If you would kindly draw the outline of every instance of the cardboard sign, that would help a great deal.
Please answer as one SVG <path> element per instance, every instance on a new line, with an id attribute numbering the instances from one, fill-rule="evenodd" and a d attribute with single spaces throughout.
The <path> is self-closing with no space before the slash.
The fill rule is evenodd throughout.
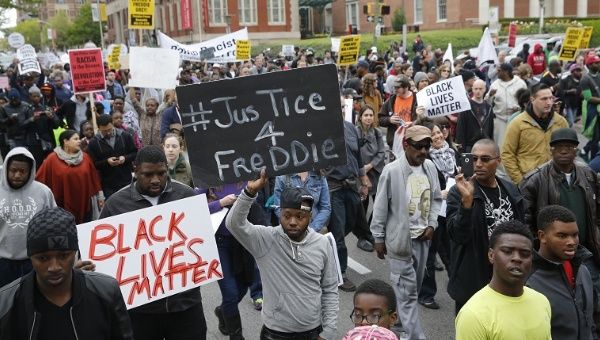
<path id="1" fill-rule="evenodd" d="M 313 168 L 323 169 L 331 165 L 343 164 L 347 162 L 337 72 L 335 64 L 311 67 L 177 87 L 176 91 L 187 143 L 197 146 L 188 150 L 194 182 L 198 187 L 207 187 L 253 179 L 258 171 L 265 165 L 269 176 L 273 176 L 306 171 Z"/>
<path id="2" fill-rule="evenodd" d="M 283 56 L 287 57 L 291 57 L 295 56 L 295 54 L 294 45 L 282 45 L 282 52 Z"/>
<path id="3" fill-rule="evenodd" d="M 428 117 L 432 118 L 444 116 L 460 112 L 471 109 L 470 104 L 461 76 L 457 76 L 444 80 L 442 80 L 426 87 L 417 93 L 417 102 L 419 106 L 424 106 Z"/>
<path id="4" fill-rule="evenodd" d="M 80 252 L 82 259 L 94 261 L 96 267 L 96 271 L 114 277 L 118 282 L 128 310 L 217 280 L 223 277 L 207 202 L 205 194 L 187 198 L 83 224 L 77 226 Z"/>
<path id="5" fill-rule="evenodd" d="M 129 12 L 129 21 L 128 21 L 130 29 L 154 29 L 154 21 L 155 5 L 154 0 L 129 0 L 129 4 L 128 8 Z"/>
<path id="6" fill-rule="evenodd" d="M 585 49 L 589 48 L 589 46 L 591 39 L 593 31 L 593 27 L 591 26 L 587 26 L 585 27 L 584 28 L 583 35 L 580 43 L 580 47 L 581 49 Z"/>
<path id="7" fill-rule="evenodd" d="M 582 38 L 584 32 L 584 28 L 568 27 L 563 42 L 559 55 L 559 60 L 568 61 L 575 60 L 577 50 L 580 48 Z"/>
<path id="8" fill-rule="evenodd" d="M 25 44 L 25 40 L 24 36 L 20 33 L 16 32 L 12 32 L 8 37 L 8 44 L 13 48 L 17 49 L 21 47 Z"/>
<path id="9" fill-rule="evenodd" d="M 339 51 L 338 58 L 338 65 L 343 66 L 347 65 L 351 65 L 357 62 L 360 48 L 360 35 L 353 35 L 349 36 L 345 36 L 340 39 Z"/>
<path id="10" fill-rule="evenodd" d="M 246 27 L 244 29 L 228 34 L 199 43 L 190 45 L 182 44 L 171 38 L 159 31 L 157 35 L 160 47 L 170 49 L 177 50 L 180 54 L 182 60 L 195 61 L 204 61 L 215 63 L 223 63 L 241 61 L 236 58 L 236 40 L 248 40 L 248 31 Z M 209 59 L 202 58 L 201 51 L 210 48 L 214 48 L 214 57 Z"/>
<path id="11" fill-rule="evenodd" d="M 251 57 L 251 44 L 249 40 L 236 40 L 236 56 L 238 60 L 249 60 Z"/>
<path id="12" fill-rule="evenodd" d="M 71 69 L 71 76 L 74 92 L 78 94 L 83 93 L 102 91 L 106 90 L 105 73 L 103 61 L 101 48 L 94 48 L 90 49 L 68 50 Z"/>
<path id="13" fill-rule="evenodd" d="M 514 48 L 516 44 L 517 28 L 517 24 L 513 22 L 509 24 L 509 30 L 508 47 Z"/>
<path id="14" fill-rule="evenodd" d="M 129 86 L 144 88 L 174 89 L 177 84 L 177 77 L 180 61 L 180 57 L 178 51 L 159 48 L 139 47 L 131 47 L 129 57 L 131 79 L 129 81 Z"/>

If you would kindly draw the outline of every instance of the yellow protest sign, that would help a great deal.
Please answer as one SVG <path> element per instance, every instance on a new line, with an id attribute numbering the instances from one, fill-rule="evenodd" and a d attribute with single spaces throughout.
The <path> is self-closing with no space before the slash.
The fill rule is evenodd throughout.
<path id="1" fill-rule="evenodd" d="M 567 29 L 559 55 L 559 60 L 567 61 L 571 61 L 575 59 L 577 50 L 580 48 L 581 42 L 584 32 L 584 28 L 572 27 L 567 28 Z"/>
<path id="2" fill-rule="evenodd" d="M 342 66 L 349 65 L 356 63 L 358 58 L 360 47 L 360 35 L 351 35 L 349 36 L 345 36 L 340 39 L 340 44 L 338 56 L 338 65 Z"/>
<path id="3" fill-rule="evenodd" d="M 155 5 L 154 0 L 129 0 L 129 25 L 128 25 L 130 29 L 154 29 L 154 21 Z"/>
<path id="4" fill-rule="evenodd" d="M 106 3 L 100 3 L 100 18 L 102 22 L 104 22 L 108 21 L 107 11 L 106 7 Z"/>
<path id="5" fill-rule="evenodd" d="M 111 45 L 112 47 L 107 57 L 107 61 L 110 69 L 116 69 L 114 70 L 120 69 L 121 66 L 120 63 L 121 45 Z"/>
<path id="6" fill-rule="evenodd" d="M 248 60 L 252 57 L 250 57 L 251 51 L 251 44 L 249 40 L 236 40 L 236 59 L 239 60 Z"/>
<path id="7" fill-rule="evenodd" d="M 579 48 L 584 49 L 588 48 L 591 40 L 593 29 L 593 27 L 589 26 L 585 26 L 584 29 L 583 34 Z"/>

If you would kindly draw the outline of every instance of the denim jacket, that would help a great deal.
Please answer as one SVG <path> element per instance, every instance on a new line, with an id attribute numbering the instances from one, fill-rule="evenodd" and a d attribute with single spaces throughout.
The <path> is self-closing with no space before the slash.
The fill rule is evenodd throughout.
<path id="1" fill-rule="evenodd" d="M 313 197 L 314 201 L 312 211 L 312 218 L 309 227 L 318 232 L 327 225 L 331 211 L 330 196 L 326 178 L 313 171 L 309 171 L 306 181 L 303 184 L 299 174 L 276 176 L 274 192 L 274 201 L 273 205 L 276 207 L 275 212 L 278 217 L 281 217 L 280 201 L 280 197 L 283 190 L 288 186 L 299 187 L 303 187 L 307 189 Z"/>

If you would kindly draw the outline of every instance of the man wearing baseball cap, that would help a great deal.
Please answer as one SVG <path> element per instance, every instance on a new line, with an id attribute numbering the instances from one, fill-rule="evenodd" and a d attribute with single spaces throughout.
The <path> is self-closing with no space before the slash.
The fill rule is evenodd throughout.
<path id="1" fill-rule="evenodd" d="M 33 271 L 23 277 L 0 289 L 0 339 L 14 340 L 21 339 L 93 339 L 104 340 L 133 339 L 130 322 L 118 283 L 114 278 L 98 273 L 74 269 L 78 244 L 77 231 L 73 215 L 58 206 L 40 211 L 30 220 L 27 231 L 27 253 L 33 265 Z"/>
<path id="2" fill-rule="evenodd" d="M 374 203 L 372 220 L 370 228 L 375 240 L 375 249 L 379 258 L 383 259 L 388 255 L 391 282 L 396 294 L 398 315 L 408 339 L 421 339 L 425 338 L 418 316 L 417 297 L 424 276 L 429 247 L 435 229 L 442 202 L 441 191 L 436 166 L 427 157 L 431 142 L 431 130 L 424 126 L 414 125 L 406 129 L 403 143 L 404 153 L 393 162 L 385 166 L 381 175 Z"/>
<path id="3" fill-rule="evenodd" d="M 261 340 L 281 339 L 315 339 L 334 340 L 336 333 L 339 304 L 338 289 L 338 279 L 333 249 L 325 236 L 309 228 L 313 199 L 308 191 L 301 187 L 289 187 L 282 192 L 280 202 L 281 212 L 280 225 L 272 228 L 251 224 L 247 219 L 250 208 L 260 190 L 264 187 L 268 180 L 264 168 L 259 179 L 249 182 L 234 204 L 226 218 L 226 225 L 230 232 L 255 258 L 261 273 L 264 301 L 262 309 L 263 326 L 260 337 Z"/>
<path id="4" fill-rule="evenodd" d="M 560 80 L 558 88 L 559 89 L 556 95 L 563 101 L 565 113 L 569 127 L 572 127 L 575 120 L 581 113 L 582 100 L 580 83 L 583 74 L 582 66 L 574 62 L 569 69 L 570 74 Z"/>
<path id="5" fill-rule="evenodd" d="M 536 236 L 538 229 L 536 219 L 541 209 L 549 205 L 560 205 L 570 210 L 575 214 L 579 231 L 579 243 L 592 252 L 593 256 L 588 267 L 592 274 L 592 278 L 596 278 L 596 289 L 600 291 L 598 284 L 598 270 L 600 262 L 600 249 L 597 237 L 599 225 L 598 214 L 600 210 L 600 201 L 597 196 L 600 192 L 600 185 L 596 173 L 586 165 L 575 161 L 577 155 L 578 137 L 575 130 L 568 128 L 563 128 L 555 131 L 551 134 L 550 148 L 552 156 L 552 160 L 537 168 L 525 176 L 520 188 L 525 200 L 525 222 Z"/>

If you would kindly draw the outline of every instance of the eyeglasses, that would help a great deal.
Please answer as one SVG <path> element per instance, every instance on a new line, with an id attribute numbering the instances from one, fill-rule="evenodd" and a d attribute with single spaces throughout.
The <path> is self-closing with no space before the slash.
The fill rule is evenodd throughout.
<path id="1" fill-rule="evenodd" d="M 357 312 L 353 311 L 350 315 L 350 318 L 354 324 L 360 324 L 366 319 L 367 323 L 371 325 L 379 323 L 379 322 L 384 315 L 373 314 L 363 315 Z M 387 313 L 391 312 L 392 311 L 388 311 Z"/>
<path id="2" fill-rule="evenodd" d="M 407 143 L 412 147 L 417 150 L 425 149 L 426 151 L 430 149 L 431 145 L 431 143 L 415 143 L 408 141 Z"/>
<path id="3" fill-rule="evenodd" d="M 478 161 L 479 160 L 481 160 L 482 163 L 487 163 L 491 161 L 492 160 L 497 159 L 500 157 L 482 156 L 473 155 L 473 161 L 474 163 Z"/>
<path id="4" fill-rule="evenodd" d="M 578 147 L 577 146 L 569 145 L 556 145 L 551 147 L 552 150 L 561 151 L 569 151 L 573 150 L 574 151 L 578 149 Z"/>

